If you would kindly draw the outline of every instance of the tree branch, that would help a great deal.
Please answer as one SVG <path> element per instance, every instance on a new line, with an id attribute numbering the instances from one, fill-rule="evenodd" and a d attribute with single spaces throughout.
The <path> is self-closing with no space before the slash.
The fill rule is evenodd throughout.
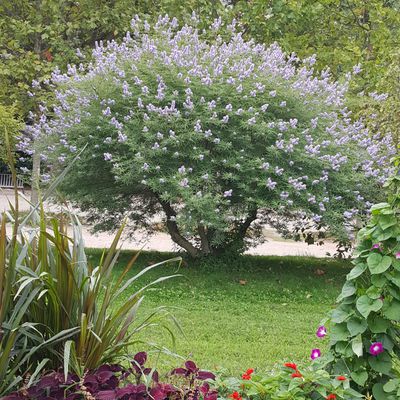
<path id="1" fill-rule="evenodd" d="M 199 257 L 200 253 L 199 249 L 192 245 L 185 237 L 180 234 L 179 228 L 174 218 L 176 217 L 176 213 L 168 202 L 163 200 L 156 194 L 154 194 L 158 200 L 164 211 L 166 215 L 167 219 L 166 226 L 172 240 L 177 244 L 184 249 L 189 253 L 191 257 Z"/>
<path id="2" fill-rule="evenodd" d="M 251 224 L 257 217 L 257 208 L 253 209 L 252 209 L 249 214 L 243 222 L 237 228 L 236 233 L 238 237 L 244 237 L 247 231 Z"/>

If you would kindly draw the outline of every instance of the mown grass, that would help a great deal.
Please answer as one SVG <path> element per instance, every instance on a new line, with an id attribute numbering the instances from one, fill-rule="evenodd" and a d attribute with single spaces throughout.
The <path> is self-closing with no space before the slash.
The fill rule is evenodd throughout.
<path id="1" fill-rule="evenodd" d="M 174 351 L 182 356 L 195 360 L 200 367 L 209 369 L 224 368 L 234 375 L 252 366 L 262 369 L 272 368 L 278 362 L 294 360 L 308 360 L 311 348 L 318 347 L 323 351 L 327 347 L 328 341 L 316 338 L 315 332 L 319 322 L 332 307 L 349 270 L 349 263 L 334 260 L 299 257 L 266 257 L 245 256 L 238 258 L 184 263 L 179 272 L 185 276 L 162 284 L 156 289 L 148 293 L 138 316 L 142 319 L 152 309 L 160 305 L 176 307 L 173 312 L 185 332 L 186 338 L 177 332 L 177 342 Z M 177 256 L 170 253 L 142 253 L 132 274 L 149 264 Z M 149 330 L 140 336 L 145 341 L 154 342 L 172 348 L 169 334 L 165 331 Z M 142 283 L 148 282 L 160 276 L 175 273 L 177 265 L 170 264 L 151 271 Z M 116 272 L 126 264 L 132 253 L 126 252 L 121 255 Z M 179 361 L 162 356 L 162 367 L 176 366 Z M 87 251 L 94 263 L 101 251 L 92 249 Z M 143 345 L 131 350 L 147 350 L 147 346 Z"/>

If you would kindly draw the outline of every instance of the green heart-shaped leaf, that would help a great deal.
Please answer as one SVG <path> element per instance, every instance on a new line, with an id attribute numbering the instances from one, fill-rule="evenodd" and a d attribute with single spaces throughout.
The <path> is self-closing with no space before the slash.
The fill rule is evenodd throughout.
<path id="1" fill-rule="evenodd" d="M 368 256 L 367 261 L 367 263 L 370 270 L 371 274 L 379 274 L 385 272 L 390 266 L 392 262 L 392 258 L 388 256 L 382 256 L 381 254 L 377 253 L 372 253 Z"/>

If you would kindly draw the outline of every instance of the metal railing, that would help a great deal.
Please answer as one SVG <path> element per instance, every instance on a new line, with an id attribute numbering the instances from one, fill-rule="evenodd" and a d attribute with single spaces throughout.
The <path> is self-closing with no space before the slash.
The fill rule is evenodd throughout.
<path id="1" fill-rule="evenodd" d="M 0 174 L 0 187 L 5 188 L 13 188 L 12 175 L 10 174 Z M 17 178 L 17 187 L 19 188 L 23 188 L 23 182 L 21 179 Z"/>

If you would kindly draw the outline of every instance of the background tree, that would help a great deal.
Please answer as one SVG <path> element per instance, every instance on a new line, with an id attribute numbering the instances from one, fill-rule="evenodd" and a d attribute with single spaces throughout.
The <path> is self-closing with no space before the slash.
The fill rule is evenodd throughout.
<path id="1" fill-rule="evenodd" d="M 375 131 L 377 125 L 390 131 L 395 136 L 400 122 L 398 113 L 385 111 L 398 106 L 398 74 L 393 74 L 398 64 L 398 54 L 400 31 L 400 2 L 396 0 L 280 0 L 267 1 L 261 0 L 232 0 L 233 12 L 243 26 L 246 35 L 264 43 L 278 42 L 286 52 L 294 52 L 302 58 L 317 54 L 316 67 L 318 71 L 329 66 L 333 75 L 338 78 L 357 65 L 362 71 L 353 82 L 352 89 L 349 94 L 353 96 L 352 109 L 364 116 L 376 114 L 370 126 Z M 388 94 L 388 102 L 386 106 L 378 107 L 354 95 L 360 91 L 373 92 L 382 91 Z"/>
<path id="2" fill-rule="evenodd" d="M 222 22 L 216 19 L 205 39 L 194 27 L 186 26 L 179 30 L 177 19 L 160 18 L 154 28 L 137 17 L 122 44 L 114 42 L 96 47 L 93 64 L 87 69 L 70 67 L 68 74 L 54 74 L 52 85 L 56 85 L 56 103 L 43 107 L 38 123 L 28 130 L 33 138 L 45 134 L 51 163 L 67 163 L 71 155 L 88 144 L 74 171 L 64 183 L 64 193 L 88 212 L 99 228 L 110 229 L 125 213 L 140 226 L 148 227 L 155 212 L 163 211 L 167 228 L 173 240 L 193 256 L 215 253 L 224 249 L 244 250 L 247 230 L 257 218 L 274 224 L 286 217 L 310 219 L 330 227 L 333 234 L 344 235 L 343 222 L 360 215 L 378 193 L 378 186 L 388 172 L 387 160 L 394 151 L 389 138 L 379 136 L 372 140 L 361 121 L 352 121 L 343 101 L 349 81 L 339 83 L 331 79 L 326 70 L 319 77 L 313 74 L 313 58 L 302 61 L 294 56 L 288 59 L 277 45 L 268 47 L 245 41 L 233 24 L 219 34 Z M 29 136 L 19 144 L 21 149 L 30 148 Z M 209 42 L 211 31 L 216 38 Z"/>
<path id="3" fill-rule="evenodd" d="M 15 148 L 17 132 L 22 128 L 22 124 L 16 113 L 15 109 L 12 107 L 7 107 L 0 105 L 0 161 L 5 165 L 8 163 L 10 155 L 9 152 L 12 150 L 6 150 Z"/>
<path id="4" fill-rule="evenodd" d="M 66 71 L 68 64 L 85 62 L 85 58 L 89 58 L 96 41 L 122 38 L 130 27 L 130 21 L 136 13 L 152 18 L 159 14 L 168 13 L 181 19 L 186 18 L 194 11 L 201 15 L 204 20 L 215 17 L 224 10 L 220 1 L 198 1 L 190 0 L 183 2 L 176 0 L 115 0 L 111 1 L 99 0 L 83 0 L 78 2 L 65 0 L 30 0 L 3 0 L 0 5 L 0 103 L 15 104 L 25 118 L 29 111 L 37 110 L 38 104 L 49 94 L 44 91 L 38 92 L 32 97 L 32 81 L 36 86 L 49 78 L 56 65 L 62 71 Z"/>

